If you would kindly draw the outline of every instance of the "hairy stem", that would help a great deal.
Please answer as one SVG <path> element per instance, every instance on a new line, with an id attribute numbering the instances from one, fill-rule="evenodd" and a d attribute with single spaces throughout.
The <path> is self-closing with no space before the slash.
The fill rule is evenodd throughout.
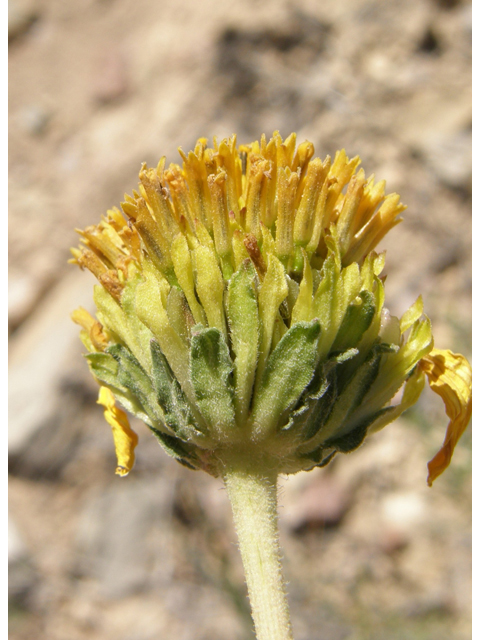
<path id="1" fill-rule="evenodd" d="M 234 521 L 239 541 L 240 550 L 243 562 L 255 628 L 258 640 L 289 640 L 293 639 L 286 593 L 286 587 L 281 565 L 278 537 L 277 494 L 277 473 L 255 468 L 251 463 L 226 464 L 224 480 L 232 506 Z"/>

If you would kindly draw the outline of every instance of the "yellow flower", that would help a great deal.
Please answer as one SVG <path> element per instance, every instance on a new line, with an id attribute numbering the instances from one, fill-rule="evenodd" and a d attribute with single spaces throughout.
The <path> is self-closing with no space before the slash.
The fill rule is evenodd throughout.
<path id="1" fill-rule="evenodd" d="M 349 159 L 343 150 L 324 160 L 315 157 L 310 141 L 297 146 L 295 133 L 283 140 L 276 131 L 271 139 L 237 147 L 235 135 L 208 148 L 206 139 L 200 139 L 192 152 L 180 152 L 183 163 L 141 168 L 139 189 L 122 202 L 123 213 L 112 208 L 99 224 L 80 231 L 82 247 L 72 250 L 74 263 L 93 272 L 100 284 L 95 287 L 96 320 L 81 308 L 72 315 L 80 327 L 89 365 L 99 383 L 107 421 L 112 425 L 121 472 L 131 469 L 136 439 L 123 412 L 114 406 L 114 399 L 147 424 L 167 452 L 184 464 L 219 475 L 232 452 L 240 451 L 285 474 L 326 464 L 337 452 L 349 452 L 359 446 L 367 435 L 384 427 L 417 401 L 427 373 L 432 388 L 443 396 L 451 422 L 442 452 L 430 463 L 429 483 L 447 466 L 456 443 L 468 420 L 471 397 L 466 361 L 452 365 L 453 359 L 434 350 L 430 321 L 424 314 L 421 298 L 398 320 L 384 308 L 383 256 L 374 252 L 376 245 L 399 221 L 404 208 L 397 194 L 385 195 L 385 182 L 365 177 L 358 157 Z M 389 402 L 403 386 L 402 401 L 393 407 Z"/>

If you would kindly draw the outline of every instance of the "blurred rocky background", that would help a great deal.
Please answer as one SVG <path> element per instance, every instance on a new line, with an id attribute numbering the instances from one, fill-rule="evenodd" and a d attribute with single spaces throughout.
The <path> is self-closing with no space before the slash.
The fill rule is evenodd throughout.
<path id="1" fill-rule="evenodd" d="M 136 467 L 127 479 L 117 478 L 110 430 L 103 418 L 70 313 L 79 304 L 91 309 L 92 277 L 67 265 L 69 247 L 78 243 L 73 227 L 85 227 L 135 188 L 141 161 L 155 166 L 160 156 L 178 160 L 177 145 L 189 150 L 198 136 L 225 136 L 235 132 L 242 143 L 279 129 L 284 137 L 296 129 L 299 140 L 310 139 L 321 157 L 345 146 L 349 156 L 360 154 L 367 175 L 374 172 L 408 204 L 404 222 L 387 238 L 387 307 L 399 315 L 422 293 L 438 344 L 469 355 L 471 346 L 471 5 L 465 0 L 201 0 L 9 0 L 10 105 L 10 263 L 9 286 L 10 371 L 10 542 L 10 640 L 252 640 L 242 569 L 225 493 L 219 481 L 185 469 L 167 457 L 142 425 L 135 425 L 140 437 Z M 351 455 L 336 459 L 328 468 L 285 479 L 281 495 L 280 522 L 296 640 L 468 640 L 471 634 L 471 428 L 464 435 L 449 470 L 428 490 L 425 465 L 443 441 L 446 420 L 440 398 L 426 393 L 417 407 Z"/>

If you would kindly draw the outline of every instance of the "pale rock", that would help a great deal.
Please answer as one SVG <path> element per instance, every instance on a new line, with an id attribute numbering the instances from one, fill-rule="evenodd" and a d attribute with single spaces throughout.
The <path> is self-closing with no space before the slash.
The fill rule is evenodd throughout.
<path id="1" fill-rule="evenodd" d="M 19 124 L 24 131 L 31 135 L 40 136 L 46 132 L 49 123 L 51 119 L 51 114 L 47 109 L 37 104 L 30 104 L 21 109 L 18 115 Z"/>
<path id="2" fill-rule="evenodd" d="M 23 538 L 14 521 L 10 515 L 8 521 L 8 590 L 10 603 L 19 602 L 23 603 L 29 596 L 37 581 L 37 573 L 33 565 L 31 556 Z"/>
<path id="3" fill-rule="evenodd" d="M 96 66 L 95 75 L 93 85 L 93 96 L 99 103 L 110 103 L 118 100 L 126 96 L 129 89 L 129 85 L 126 62 L 124 57 L 120 51 L 114 47 L 110 47 L 107 51 L 103 52 L 99 57 Z"/>
<path id="4" fill-rule="evenodd" d="M 9 455 L 16 456 L 24 450 L 38 431 L 55 423 L 56 416 L 62 403 L 62 381 L 67 378 L 84 350 L 78 338 L 79 328 L 70 318 L 71 312 L 79 306 L 92 309 L 92 280 L 82 273 L 74 271 L 56 286 L 44 300 L 40 308 L 24 322 L 11 340 L 9 356 L 9 430 L 8 439 Z"/>
<path id="5" fill-rule="evenodd" d="M 401 140 L 415 147 L 435 135 L 447 136 L 463 130 L 470 125 L 472 112 L 471 101 L 471 93 L 468 87 L 447 96 L 437 92 L 424 93 L 420 92 L 412 98 L 411 105 L 408 111 L 403 114 L 398 123 L 398 133 Z"/>
<path id="6" fill-rule="evenodd" d="M 382 524 L 378 532 L 378 542 L 380 547 L 385 553 L 390 554 L 402 549 L 407 546 L 418 532 L 424 522 L 428 513 L 428 509 L 423 498 L 420 494 L 411 491 L 409 492 L 397 492 L 388 494 L 382 498 L 380 512 Z"/>
<path id="7" fill-rule="evenodd" d="M 351 496 L 341 482 L 332 474 L 324 470 L 319 469 L 308 473 L 293 477 L 293 482 L 289 479 L 283 483 L 279 501 L 281 505 L 279 510 L 281 522 L 290 530 L 297 533 L 310 529 L 338 525 L 349 508 Z"/>
<path id="8" fill-rule="evenodd" d="M 118 478 L 108 487 L 90 498 L 83 509 L 77 533 L 78 571 L 83 575 L 96 579 L 103 597 L 115 599 L 151 588 L 153 582 L 169 583 L 175 563 L 171 553 L 174 541 L 169 524 L 172 514 L 174 486 L 166 476 L 147 480 L 132 477 L 127 480 Z"/>
<path id="9" fill-rule="evenodd" d="M 9 516 L 8 521 L 8 558 L 9 564 L 22 560 L 28 555 L 28 551 L 24 541 L 16 525 L 11 516 Z"/>
<path id="10" fill-rule="evenodd" d="M 412 100 L 412 104 L 398 124 L 399 138 L 424 160 L 440 181 L 448 186 L 456 188 L 468 188 L 471 176 L 471 121 L 472 115 L 471 94 L 469 90 L 455 91 L 447 98 L 439 94 L 432 93 L 428 95 L 421 92 Z"/>
<path id="11" fill-rule="evenodd" d="M 471 189 L 472 167 L 472 139 L 470 131 L 461 131 L 450 135 L 438 136 L 432 136 L 424 147 L 424 153 L 427 163 L 434 172 L 440 181 L 449 187 L 469 190 Z"/>
<path id="12" fill-rule="evenodd" d="M 382 511 L 385 521 L 399 528 L 411 530 L 419 525 L 425 517 L 427 506 L 421 495 L 414 492 L 398 492 L 387 495 L 383 498 L 382 505 Z"/>
<path id="13" fill-rule="evenodd" d="M 28 29 L 36 20 L 38 17 L 35 0 L 9 0 L 8 5 L 8 36 L 9 42 L 24 34 Z"/>
<path id="14" fill-rule="evenodd" d="M 9 329 L 14 329 L 25 319 L 34 305 L 39 293 L 38 281 L 31 273 L 19 272 L 12 269 L 9 274 L 8 283 L 8 315 Z"/>

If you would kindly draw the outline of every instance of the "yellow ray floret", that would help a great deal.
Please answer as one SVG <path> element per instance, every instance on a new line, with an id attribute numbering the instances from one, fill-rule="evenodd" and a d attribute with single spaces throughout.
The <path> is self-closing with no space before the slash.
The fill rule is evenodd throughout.
<path id="1" fill-rule="evenodd" d="M 134 450 L 138 443 L 138 436 L 131 428 L 126 413 L 115 405 L 115 399 L 113 394 L 107 387 L 101 386 L 97 403 L 105 407 L 104 415 L 106 420 L 112 428 L 117 460 L 116 474 L 122 476 L 126 476 L 134 466 L 135 459 Z"/>
<path id="2" fill-rule="evenodd" d="M 449 465 L 456 445 L 460 437 L 467 427 L 471 417 L 472 409 L 472 372 L 471 367 L 465 357 L 459 354 L 455 354 L 448 350 L 433 349 L 430 353 L 421 360 L 420 365 L 427 376 L 430 386 L 444 401 L 447 415 L 450 419 L 444 442 L 440 450 L 428 464 L 428 485 L 431 486 L 433 482 Z"/>

